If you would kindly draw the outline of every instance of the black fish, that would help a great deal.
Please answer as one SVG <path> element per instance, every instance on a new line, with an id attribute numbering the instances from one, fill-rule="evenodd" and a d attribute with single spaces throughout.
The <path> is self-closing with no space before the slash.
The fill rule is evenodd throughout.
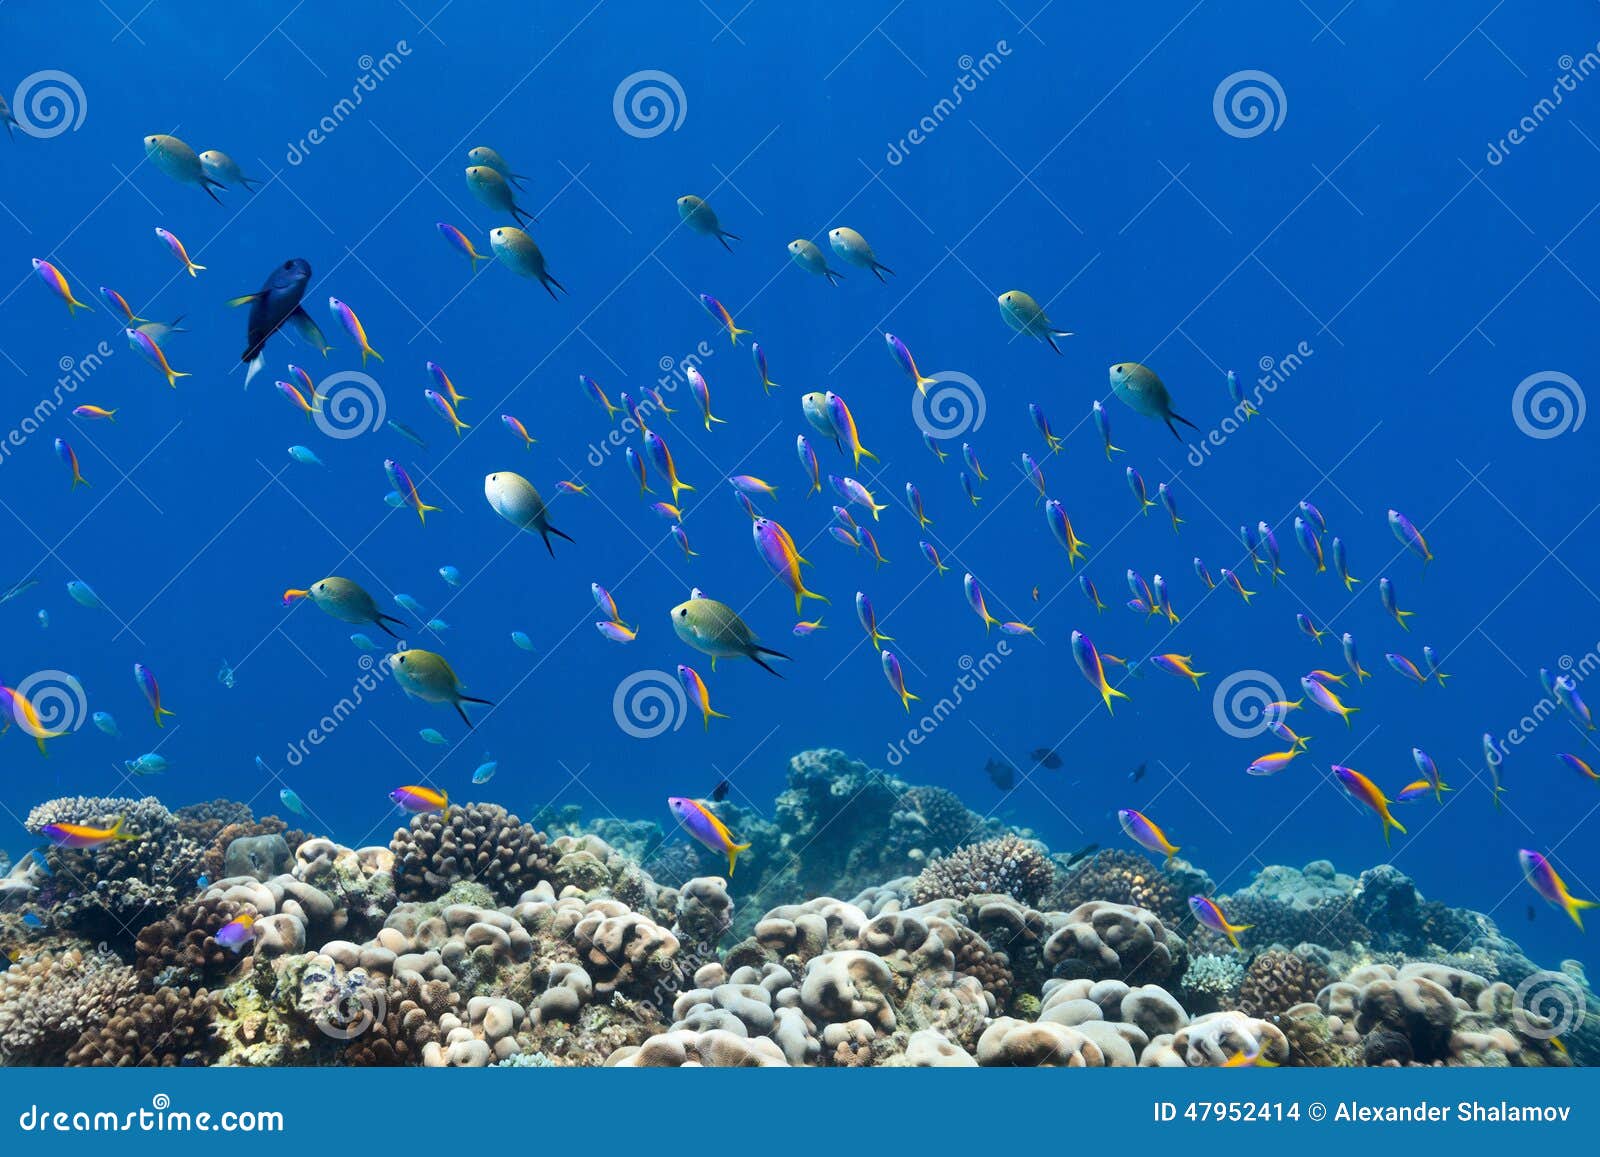
<path id="1" fill-rule="evenodd" d="M 1136 783 L 1143 779 L 1146 772 L 1146 764 L 1142 763 L 1129 773 L 1128 777 L 1130 781 Z"/>
<path id="2" fill-rule="evenodd" d="M 729 780 L 721 779 L 711 794 L 711 798 L 713 802 L 721 802 L 726 798 L 730 789 Z"/>
<path id="3" fill-rule="evenodd" d="M 986 762 L 985 770 L 992 783 L 1001 790 L 1009 790 L 1015 785 L 1015 768 L 1009 762 L 990 759 Z"/>
<path id="4" fill-rule="evenodd" d="M 300 304 L 312 275 L 311 267 L 305 259 L 293 258 L 275 269 L 258 292 L 230 299 L 230 306 L 250 305 L 247 327 L 247 347 L 240 360 L 249 364 L 246 387 L 264 363 L 264 347 L 268 339 L 291 319 L 296 326 L 316 328 L 314 323 Z"/>
<path id="5" fill-rule="evenodd" d="M 1060 769 L 1064 764 L 1061 758 L 1053 749 L 1039 748 L 1029 753 L 1029 758 L 1047 769 L 1054 770 Z"/>

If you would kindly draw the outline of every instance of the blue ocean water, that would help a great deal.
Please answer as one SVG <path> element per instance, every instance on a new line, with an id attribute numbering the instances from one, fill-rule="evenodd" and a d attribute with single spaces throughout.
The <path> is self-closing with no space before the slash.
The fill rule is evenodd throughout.
<path id="1" fill-rule="evenodd" d="M 8 283 L 0 316 L 8 399 L 0 483 L 6 529 L 0 585 L 37 577 L 39 585 L 0 608 L 0 680 L 64 671 L 121 724 L 120 740 L 85 725 L 39 754 L 17 729 L 3 741 L 4 848 L 28 846 L 20 818 L 48 796 L 153 791 L 171 805 L 227 794 L 268 812 L 285 784 L 306 800 L 315 828 L 351 845 L 384 841 L 398 819 L 386 793 L 419 782 L 530 814 L 552 803 L 668 823 L 665 796 L 702 794 L 726 776 L 746 806 L 768 807 L 794 751 L 828 745 L 1033 828 L 1055 848 L 1119 844 L 1116 808 L 1144 809 L 1226 889 L 1268 864 L 1328 858 L 1350 873 L 1391 859 L 1431 897 L 1489 912 L 1539 960 L 1586 956 L 1580 932 L 1520 882 L 1518 848 L 1549 852 L 1576 894 L 1596 895 L 1595 789 L 1553 758 L 1593 745 L 1558 712 L 1506 749 L 1504 807 L 1493 807 L 1481 737 L 1507 737 L 1540 703 L 1539 667 L 1596 664 L 1591 426 L 1581 421 L 1592 351 L 1599 123 L 1583 61 L 1600 36 L 1590 5 L 1443 14 L 1391 4 L 1100 6 L 790 6 L 236 5 L 7 5 L 0 14 L 10 84 L 43 69 L 67 73 L 73 128 L 0 142 Z M 390 610 L 403 591 L 451 626 L 405 637 L 448 658 L 483 707 L 475 729 L 383 681 L 350 711 L 340 705 L 369 674 L 342 625 L 281 594 L 332 573 L 358 580 Z M 633 481 L 578 373 L 635 396 L 699 359 L 723 425 L 705 431 L 683 387 L 663 428 L 686 481 L 687 560 Z M 1236 738 L 1218 724 L 1214 690 L 1233 673 L 1263 672 L 1292 695 L 1311 667 L 1343 669 L 1336 636 L 1352 631 L 1373 680 L 1339 692 L 1359 710 L 1349 727 L 1308 705 L 1290 719 L 1311 749 L 1273 779 L 1243 773 L 1271 737 Z M 801 394 L 842 394 L 877 461 L 858 474 L 889 507 L 872 527 L 890 564 L 880 569 L 826 536 L 832 495 L 808 497 L 792 443 L 807 434 L 828 473 L 853 473 L 801 416 Z M 423 450 L 387 430 L 329 438 L 272 389 L 291 358 L 318 377 L 363 367 L 324 307 L 330 294 L 353 306 L 384 360 L 367 366 L 388 415 L 427 437 Z M 493 146 L 529 179 L 521 199 L 564 298 L 491 263 L 475 276 L 433 227 L 450 221 L 478 243 L 505 220 L 465 187 L 466 150 Z M 291 256 L 313 266 L 308 305 L 335 347 L 327 358 L 274 337 L 265 374 L 243 389 L 244 311 L 225 306 Z M 795 639 L 793 602 L 751 549 L 749 523 L 723 479 L 742 472 L 778 485 L 761 507 L 800 542 L 827 630 Z M 710 665 L 671 633 L 667 611 L 696 586 L 740 609 L 765 642 L 792 655 L 778 680 L 747 662 Z M 884 350 L 883 331 L 902 337 L 927 374 L 964 374 L 984 413 L 940 465 L 921 443 L 912 385 Z M 614 694 L 635 673 L 695 666 L 727 720 L 687 719 L 648 740 L 620 727 Z M 1411 832 L 1385 847 L 1376 819 L 1344 798 L 1327 767 L 1348 763 L 1393 792 L 1412 778 L 1411 747 L 1430 751 L 1455 794 L 1396 807 Z M 917 742 L 851 612 L 856 591 L 868 592 L 922 710 L 953 694 L 970 664 L 990 673 Z M 140 142 L 154 132 L 230 153 L 263 187 L 211 198 L 154 170 Z M 1191 654 L 1203 682 L 1110 672 L 1130 699 L 1108 715 L 1071 661 L 1073 629 L 1116 655 Z M 837 288 L 794 267 L 783 247 L 844 224 L 865 234 L 893 277 L 850 267 Z M 515 533 L 483 500 L 484 474 L 526 473 L 573 544 Z M 1111 398 L 1106 367 L 1129 360 L 1152 366 L 1196 429 L 1172 434 Z M 128 350 L 101 284 L 153 319 L 186 318 L 168 347 L 177 389 Z M 1314 502 L 1349 548 L 1354 596 L 1301 555 L 1290 526 L 1299 500 Z M 1075 572 L 1016 464 L 1030 452 L 1091 553 Z M 1065 330 L 1061 355 L 1005 326 L 995 296 L 1029 291 Z M 1170 631 L 1123 609 L 1126 569 L 1167 577 L 1181 622 Z M 779 389 L 763 395 L 744 338 L 736 349 L 697 299 L 710 292 L 761 342 Z M 385 457 L 402 459 L 438 512 L 426 521 L 383 504 Z M 1236 530 L 1262 519 L 1277 527 L 1286 576 L 1252 574 Z M 468 395 L 459 440 L 423 400 L 431 359 Z M 703 195 L 738 239 L 731 252 L 679 223 L 676 198 Z M 1157 510 L 1142 518 L 1122 474 L 1127 464 L 1176 493 L 1181 534 Z M 596 634 L 591 582 L 608 587 L 639 639 L 619 646 Z M 1029 622 L 1035 638 L 987 632 L 959 588 L 975 574 L 996 617 Z M 1382 656 L 1442 654 L 1449 687 L 1404 682 Z M 1385 525 L 1392 506 L 1422 527 L 1437 559 L 1425 572 Z M 71 318 L 28 265 L 47 258 L 95 310 Z M 1249 423 L 1231 419 L 1226 370 L 1269 382 Z M 158 730 L 130 674 L 135 661 L 155 671 L 174 717 Z M 989 476 L 973 508 L 958 483 L 960 442 L 971 442 Z M 1195 578 L 1194 555 L 1259 591 L 1250 605 Z M 1231 109 L 1223 82 L 1247 71 L 1273 108 Z M 128 781 L 121 762 L 154 748 L 171 762 L 164 777 Z M 630 106 L 625 80 L 645 71 L 671 107 Z M 1088 415 L 1099 398 L 1123 452 L 1108 464 Z M 174 232 L 206 271 L 189 279 L 152 232 Z M 1415 615 L 1406 633 L 1378 605 L 1383 575 Z M 1027 403 L 1041 405 L 1067 447 L 1047 457 Z M 92 488 L 72 490 L 54 439 L 70 441 Z M 1001 793 L 983 771 L 991 758 L 1017 762 L 1020 785 Z M 901 499 L 911 480 L 936 525 L 920 533 Z M 84 402 L 118 409 L 115 426 L 68 417 Z M 498 422 L 515 413 L 539 441 L 526 451 Z M 1334 632 L 1320 647 L 1295 629 L 1296 611 Z M 1075 585 L 1086 570 L 1110 607 L 1098 615 Z M 103 613 L 69 600 L 71 578 L 99 592 Z M 952 569 L 936 577 L 917 552 L 926 535 Z M 469 784 L 486 751 L 500 762 L 490 785 Z M 1028 751 L 1057 749 L 1063 769 L 1035 768 Z M 291 443 L 313 448 L 326 468 L 289 461 Z"/>

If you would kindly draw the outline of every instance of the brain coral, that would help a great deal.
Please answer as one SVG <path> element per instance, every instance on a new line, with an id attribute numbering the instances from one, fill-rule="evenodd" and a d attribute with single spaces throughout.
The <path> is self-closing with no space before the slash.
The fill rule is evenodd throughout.
<path id="1" fill-rule="evenodd" d="M 918 906 L 939 898 L 963 899 L 971 895 L 1006 894 L 1028 905 L 1037 904 L 1053 881 L 1053 868 L 1047 855 L 1036 845 L 1011 834 L 962 848 L 930 863 L 916 879 L 911 888 L 912 902 Z"/>

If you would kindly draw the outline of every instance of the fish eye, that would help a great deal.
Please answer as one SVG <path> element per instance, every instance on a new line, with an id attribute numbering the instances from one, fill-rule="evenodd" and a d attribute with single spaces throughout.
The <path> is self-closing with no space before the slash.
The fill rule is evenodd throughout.
<path id="1" fill-rule="evenodd" d="M 294 267 L 293 261 L 285 261 L 283 268 L 286 270 L 292 270 Z"/>

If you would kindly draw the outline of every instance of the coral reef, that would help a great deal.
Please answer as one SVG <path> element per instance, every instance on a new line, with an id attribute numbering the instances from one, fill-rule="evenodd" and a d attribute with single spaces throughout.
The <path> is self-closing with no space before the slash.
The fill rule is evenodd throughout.
<path id="1" fill-rule="evenodd" d="M 221 799 L 171 812 L 154 800 L 61 798 L 36 807 L 28 823 L 106 823 L 119 814 L 145 838 L 85 850 L 49 849 L 44 873 L 25 864 L 6 877 L 0 932 L 12 964 L 0 976 L 0 1057 L 15 1065 L 858 1067 L 1560 1066 L 1600 1062 L 1600 1030 L 1573 1013 L 1595 1000 L 1579 964 L 1543 972 L 1485 916 L 1425 899 L 1402 873 L 1384 865 L 1351 877 L 1320 860 L 1300 869 L 1268 867 L 1220 901 L 1234 922 L 1255 923 L 1239 948 L 1193 921 L 1182 898 L 1215 892 L 1209 877 L 1179 859 L 1161 865 L 1119 850 L 1054 857 L 1028 835 L 976 817 L 948 790 L 907 785 L 833 751 L 797 755 L 771 820 L 723 802 L 719 814 L 758 845 L 736 882 L 718 874 L 726 863 L 645 821 L 583 822 L 575 808 L 540 816 L 550 831 L 486 802 L 414 818 L 383 846 L 349 848 Z M 219 944 L 217 932 L 243 914 L 255 919 L 244 942 Z"/>

